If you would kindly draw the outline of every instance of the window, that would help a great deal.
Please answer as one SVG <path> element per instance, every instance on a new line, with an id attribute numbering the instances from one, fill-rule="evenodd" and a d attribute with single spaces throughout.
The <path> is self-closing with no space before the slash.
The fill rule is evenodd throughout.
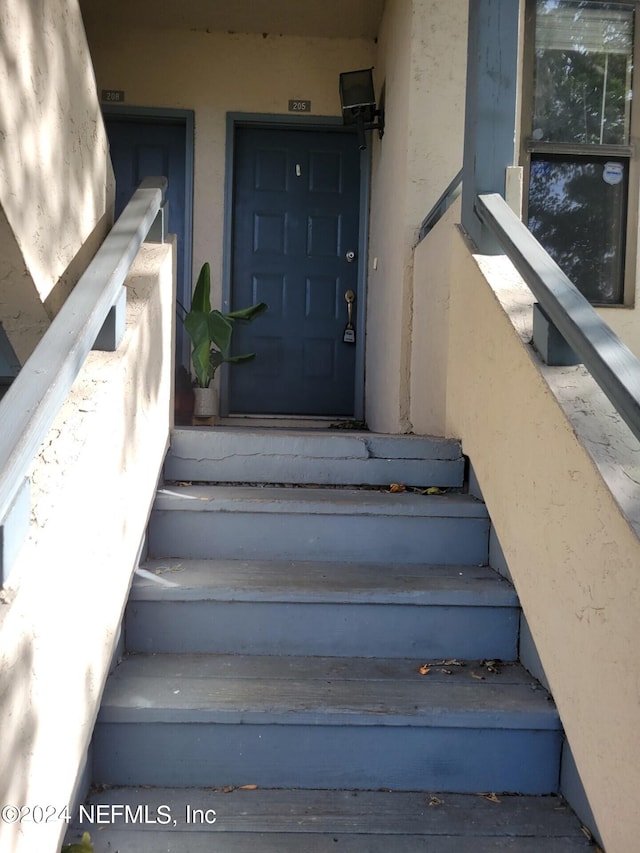
<path id="1" fill-rule="evenodd" d="M 583 294 L 594 304 L 624 304 L 625 293 L 633 295 L 635 235 L 637 217 L 627 215 L 637 204 L 637 181 L 631 141 L 635 3 L 587 2 L 581 0 L 530 0 L 527 23 L 529 93 L 525 92 L 524 159 L 528 168 L 527 226 Z"/>

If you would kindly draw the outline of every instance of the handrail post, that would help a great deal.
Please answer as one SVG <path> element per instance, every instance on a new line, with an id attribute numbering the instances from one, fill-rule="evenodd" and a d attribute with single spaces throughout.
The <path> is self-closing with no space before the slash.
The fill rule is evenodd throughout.
<path id="1" fill-rule="evenodd" d="M 550 366 L 573 366 L 582 363 L 582 359 L 572 349 L 538 302 L 534 302 L 533 307 L 533 319 L 532 342 L 534 347 L 544 362 Z"/>
<path id="2" fill-rule="evenodd" d="M 168 232 L 169 214 L 169 204 L 166 191 L 168 184 L 167 178 L 158 176 L 159 177 L 148 177 L 142 180 L 138 189 L 150 189 L 161 188 L 163 195 L 163 201 L 145 239 L 145 242 L 162 244 L 166 242 Z"/>
<path id="3" fill-rule="evenodd" d="M 504 251 L 536 298 L 551 322 L 583 363 L 635 436 L 640 440 L 640 362 L 636 357 L 605 322 L 511 209 L 498 193 L 478 195 L 476 202 L 477 214 L 496 237 Z"/>
<path id="4" fill-rule="evenodd" d="M 111 308 L 97 337 L 92 349 L 96 351 L 113 352 L 117 350 L 124 336 L 126 324 L 126 288 L 123 286 L 115 302 Z"/>

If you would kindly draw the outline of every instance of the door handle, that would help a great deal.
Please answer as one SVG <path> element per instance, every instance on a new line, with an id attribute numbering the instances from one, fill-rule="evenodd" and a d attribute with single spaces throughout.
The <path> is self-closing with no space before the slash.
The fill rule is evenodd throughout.
<path id="1" fill-rule="evenodd" d="M 344 297 L 347 304 L 348 320 L 348 325 L 352 326 L 353 306 L 355 302 L 356 297 L 354 291 L 349 289 L 345 293 Z"/>
<path id="2" fill-rule="evenodd" d="M 356 257 L 356 252 L 355 252 L 351 250 L 346 252 L 345 256 L 346 260 L 348 263 L 352 263 L 355 261 Z"/>
<path id="3" fill-rule="evenodd" d="M 356 299 L 356 295 L 353 290 L 350 289 L 345 292 L 344 296 L 347 306 L 348 321 L 344 332 L 343 341 L 346 343 L 355 343 L 355 330 L 353 324 L 353 307 Z"/>

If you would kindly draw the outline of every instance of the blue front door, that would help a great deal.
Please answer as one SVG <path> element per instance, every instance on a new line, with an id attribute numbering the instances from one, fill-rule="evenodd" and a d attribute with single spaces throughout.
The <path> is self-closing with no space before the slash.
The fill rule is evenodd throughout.
<path id="1" fill-rule="evenodd" d="M 190 287 L 189 276 L 185 271 L 190 266 L 187 250 L 191 237 L 187 232 L 189 219 L 185 204 L 186 194 L 186 122 L 154 118 L 127 117 L 107 114 L 105 120 L 116 184 L 115 215 L 119 216 L 143 178 L 151 176 L 165 176 L 168 180 L 169 232 L 177 235 L 177 294 L 181 303 L 188 305 L 190 296 L 186 291 Z M 189 366 L 189 354 L 182 324 L 176 323 L 176 338 L 177 362 Z"/>
<path id="2" fill-rule="evenodd" d="M 235 413 L 354 416 L 355 395 L 356 343 L 349 339 L 365 333 L 357 327 L 344 341 L 348 315 L 347 294 L 353 295 L 352 308 L 355 323 L 358 280 L 360 181 L 360 154 L 355 134 L 333 131 L 238 127 L 235 136 L 231 276 L 231 301 L 233 310 L 263 300 L 270 310 L 251 325 L 235 327 L 233 351 L 237 353 L 257 352 L 255 361 L 229 368 L 229 412 Z"/>

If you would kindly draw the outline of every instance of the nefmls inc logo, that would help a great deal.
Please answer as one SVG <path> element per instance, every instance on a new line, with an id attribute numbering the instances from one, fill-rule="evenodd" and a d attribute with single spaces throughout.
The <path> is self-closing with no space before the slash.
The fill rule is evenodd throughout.
<path id="1" fill-rule="evenodd" d="M 159 805 L 155 808 L 145 805 L 132 806 L 128 804 L 90 804 L 92 805 L 80 805 L 78 818 L 83 823 L 98 825 L 104 825 L 122 822 L 128 824 L 138 824 L 167 825 L 172 823 L 173 819 L 170 806 L 166 805 Z"/>

